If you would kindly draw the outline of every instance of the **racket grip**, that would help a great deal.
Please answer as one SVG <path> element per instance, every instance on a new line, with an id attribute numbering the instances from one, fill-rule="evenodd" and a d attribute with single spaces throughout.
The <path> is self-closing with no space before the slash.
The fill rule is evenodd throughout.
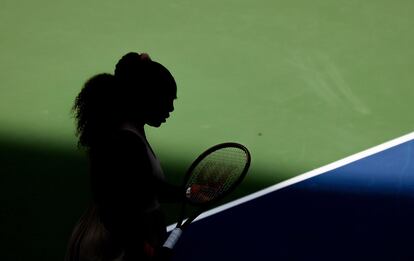
<path id="1" fill-rule="evenodd" d="M 173 249 L 176 243 L 180 237 L 182 233 L 182 229 L 178 228 L 175 228 L 170 234 L 169 236 L 165 242 L 163 246 L 164 247 L 171 249 Z"/>

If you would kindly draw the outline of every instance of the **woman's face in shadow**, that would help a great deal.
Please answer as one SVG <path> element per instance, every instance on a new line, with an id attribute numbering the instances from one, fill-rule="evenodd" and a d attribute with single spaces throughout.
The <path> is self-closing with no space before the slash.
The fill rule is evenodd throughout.
<path id="1" fill-rule="evenodd" d="M 151 102 L 147 109 L 146 124 L 147 124 L 153 127 L 158 127 L 162 124 L 166 122 L 167 118 L 169 118 L 170 114 L 170 113 L 174 111 L 174 101 L 176 98 L 174 94 L 174 96 L 168 95 L 164 95 L 166 96 L 161 96 L 156 98 L 153 102 Z"/>

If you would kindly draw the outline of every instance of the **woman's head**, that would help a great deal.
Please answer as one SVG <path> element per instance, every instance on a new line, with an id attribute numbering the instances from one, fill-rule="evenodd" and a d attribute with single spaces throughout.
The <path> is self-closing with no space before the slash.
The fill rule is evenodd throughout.
<path id="1" fill-rule="evenodd" d="M 86 147 L 90 147 L 95 142 L 99 142 L 100 138 L 105 138 L 106 134 L 124 122 L 127 121 L 142 125 L 147 124 L 151 126 L 158 127 L 162 124 L 173 110 L 173 102 L 176 97 L 177 90 L 175 80 L 168 70 L 160 64 L 151 60 L 147 54 L 129 53 L 121 58 L 116 66 L 114 75 L 108 74 L 100 74 L 93 77 L 87 81 L 79 94 L 76 98 L 73 109 L 77 123 L 77 134 L 79 137 L 79 144 Z"/>
<path id="2" fill-rule="evenodd" d="M 115 67 L 115 77 L 122 91 L 121 93 L 123 96 L 125 114 L 130 120 L 137 121 L 156 127 L 162 124 L 173 110 L 173 102 L 176 97 L 177 90 L 175 80 L 169 71 L 162 65 L 151 60 L 147 54 L 128 53 L 122 57 Z"/>

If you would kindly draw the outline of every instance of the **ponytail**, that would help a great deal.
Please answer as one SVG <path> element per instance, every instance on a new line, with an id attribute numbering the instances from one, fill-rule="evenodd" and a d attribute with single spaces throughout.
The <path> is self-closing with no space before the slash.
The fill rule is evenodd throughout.
<path id="1" fill-rule="evenodd" d="M 76 122 L 76 134 L 79 139 L 78 145 L 89 148 L 96 139 L 98 134 L 103 132 L 106 128 L 104 127 L 114 121 L 116 106 L 110 106 L 117 102 L 113 99 L 117 99 L 114 90 L 116 86 L 115 81 L 115 77 L 110 74 L 104 73 L 93 76 L 85 83 L 81 91 L 76 98 L 72 109 Z"/>

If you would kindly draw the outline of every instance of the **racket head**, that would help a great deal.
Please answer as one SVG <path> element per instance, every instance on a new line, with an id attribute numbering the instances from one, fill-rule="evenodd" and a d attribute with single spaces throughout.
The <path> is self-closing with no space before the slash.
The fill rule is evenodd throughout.
<path id="1" fill-rule="evenodd" d="M 246 175 L 250 166 L 251 161 L 251 157 L 250 153 L 246 147 L 238 143 L 232 142 L 227 142 L 213 146 L 205 151 L 192 163 L 187 172 L 185 177 L 183 186 L 186 193 L 185 197 L 188 204 L 195 206 L 199 206 L 206 207 L 220 200 L 236 188 L 242 181 Z"/>

